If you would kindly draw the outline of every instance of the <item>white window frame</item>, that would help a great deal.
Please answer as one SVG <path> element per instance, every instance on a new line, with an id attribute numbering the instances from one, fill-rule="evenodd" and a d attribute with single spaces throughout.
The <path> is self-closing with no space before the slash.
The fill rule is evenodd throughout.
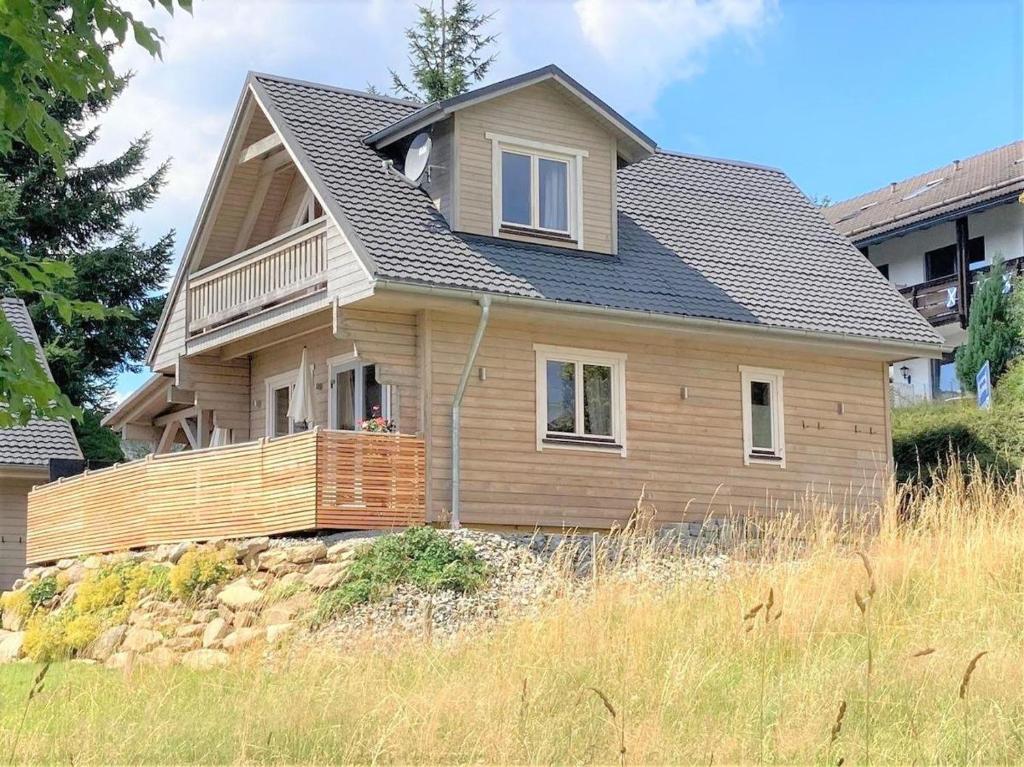
<path id="1" fill-rule="evenodd" d="M 492 234 L 499 237 L 503 226 L 521 230 L 528 235 L 531 231 L 543 235 L 567 236 L 580 249 L 584 248 L 582 225 L 583 216 L 582 205 L 582 179 L 583 159 L 589 156 L 587 150 L 556 145 L 487 132 L 484 136 L 492 142 Z M 526 226 L 516 222 L 502 222 L 502 155 L 504 151 L 529 156 L 531 160 L 531 224 Z M 568 231 L 544 228 L 539 226 L 539 179 L 538 162 L 541 158 L 567 163 L 567 213 Z"/>
<path id="2" fill-rule="evenodd" d="M 580 450 L 616 454 L 625 457 L 627 453 L 626 428 L 626 354 L 613 352 L 536 344 L 534 348 L 536 360 L 536 450 Z M 602 444 L 596 441 L 590 442 L 582 433 L 583 415 L 582 375 L 576 375 L 576 419 L 578 435 L 555 434 L 554 439 L 578 437 L 578 442 L 552 442 L 547 427 L 547 365 L 548 361 L 570 362 L 611 367 L 612 415 L 612 438 L 615 444 Z"/>
<path id="3" fill-rule="evenodd" d="M 785 430 L 784 431 L 785 413 L 783 384 L 784 374 L 783 370 L 745 366 L 740 366 L 743 428 L 743 456 L 745 465 L 772 465 L 784 469 L 786 465 Z M 755 382 L 769 384 L 772 407 L 772 431 L 774 450 L 771 454 L 760 454 L 754 453 L 752 442 L 752 412 L 750 398 L 750 385 Z"/>
<path id="4" fill-rule="evenodd" d="M 296 369 L 269 377 L 265 381 L 265 409 L 266 413 L 265 434 L 268 438 L 283 436 L 274 434 L 275 419 L 274 402 L 274 394 L 278 389 L 289 388 L 289 404 L 294 393 L 294 389 L 300 369 Z M 288 434 L 296 433 L 294 420 L 288 417 Z"/>
<path id="5" fill-rule="evenodd" d="M 327 359 L 328 379 L 328 420 L 329 428 L 333 430 L 340 430 L 338 419 L 337 404 L 335 389 L 337 374 L 348 370 L 356 370 L 354 396 L 357 402 L 363 401 L 365 396 L 363 376 L 359 372 L 363 368 L 369 366 L 376 366 L 380 363 L 368 361 L 360 357 L 355 353 L 347 353 Z M 392 385 L 382 384 L 382 418 L 391 419 L 394 411 L 394 394 Z M 362 412 L 359 408 L 353 412 Z"/>

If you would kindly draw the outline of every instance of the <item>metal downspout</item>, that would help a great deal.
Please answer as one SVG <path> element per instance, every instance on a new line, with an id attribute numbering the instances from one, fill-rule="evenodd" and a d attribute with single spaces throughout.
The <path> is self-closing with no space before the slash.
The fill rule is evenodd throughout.
<path id="1" fill-rule="evenodd" d="M 452 435 L 451 439 L 452 455 L 452 466 L 451 529 L 458 529 L 460 525 L 460 412 L 463 397 L 489 318 L 491 300 L 487 295 L 479 299 L 481 311 L 478 323 L 452 403 Z"/>

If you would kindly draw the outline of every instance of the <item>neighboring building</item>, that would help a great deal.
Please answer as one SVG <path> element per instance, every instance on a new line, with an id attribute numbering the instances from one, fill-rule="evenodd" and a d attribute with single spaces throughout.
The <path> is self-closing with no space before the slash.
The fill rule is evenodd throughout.
<path id="1" fill-rule="evenodd" d="M 7 589 L 21 574 L 25 566 L 26 498 L 33 485 L 45 484 L 50 478 L 50 460 L 55 459 L 82 460 L 82 454 L 71 426 L 66 420 L 34 420 L 24 427 L 0 429 L 0 589 Z M 24 303 L 17 298 L 0 298 L 0 311 L 22 339 L 36 347 L 40 361 L 48 375 L 49 370 L 41 347 Z"/>
<path id="2" fill-rule="evenodd" d="M 942 359 L 917 358 L 896 364 L 892 373 L 894 390 L 904 401 L 958 396 L 962 388 L 956 376 L 953 353 L 965 340 L 972 288 L 995 258 L 1002 258 L 1009 272 L 1019 275 L 1024 267 L 1024 205 L 1020 204 L 1024 186 L 1024 141 L 1018 141 L 830 206 L 823 211 L 827 219 L 858 248 L 942 334 L 944 341 Z"/>
<path id="3" fill-rule="evenodd" d="M 785 507 L 809 492 L 860 502 L 877 497 L 890 463 L 888 364 L 896 360 L 937 355 L 942 340 L 778 169 L 667 152 L 564 72 L 550 66 L 429 106 L 264 74 L 250 74 L 147 358 L 155 376 L 105 421 L 128 438 L 150 440 L 158 451 L 279 436 L 311 426 L 289 418 L 304 348 L 312 369 L 313 425 L 345 430 L 378 412 L 425 442 L 427 519 L 440 521 L 458 503 L 459 522 L 473 525 L 606 527 L 626 519 L 643 489 L 666 521 L 703 518 L 709 512 Z M 402 173 L 407 156 L 425 170 L 411 181 Z"/>

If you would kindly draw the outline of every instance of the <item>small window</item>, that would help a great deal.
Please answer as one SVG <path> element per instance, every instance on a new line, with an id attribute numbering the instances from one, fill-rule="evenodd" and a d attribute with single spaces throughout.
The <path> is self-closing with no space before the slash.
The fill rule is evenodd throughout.
<path id="1" fill-rule="evenodd" d="M 880 264 L 876 266 L 878 270 L 887 280 L 890 278 L 890 271 L 889 264 Z"/>
<path id="2" fill-rule="evenodd" d="M 624 453 L 625 390 L 624 375 L 625 355 L 541 346 L 536 346 L 538 402 L 538 450 L 551 446 L 609 449 Z"/>
<path id="3" fill-rule="evenodd" d="M 955 356 L 950 353 L 944 353 L 941 359 L 932 361 L 932 379 L 933 399 L 946 399 L 958 397 L 963 391 L 956 371 Z"/>
<path id="4" fill-rule="evenodd" d="M 494 187 L 494 234 L 525 234 L 551 239 L 568 240 L 582 248 L 579 222 L 581 193 L 582 163 L 587 155 L 586 151 L 544 144 L 487 133 L 493 147 Z"/>
<path id="5" fill-rule="evenodd" d="M 743 428 L 744 438 L 744 460 L 746 464 L 762 462 L 785 465 L 784 417 L 782 383 L 783 375 L 781 371 L 741 367 Z"/>
<path id="6" fill-rule="evenodd" d="M 288 415 L 292 394 L 298 374 L 297 370 L 268 378 L 266 382 L 266 436 L 271 437 L 278 437 L 307 430 L 312 424 L 293 421 Z"/>

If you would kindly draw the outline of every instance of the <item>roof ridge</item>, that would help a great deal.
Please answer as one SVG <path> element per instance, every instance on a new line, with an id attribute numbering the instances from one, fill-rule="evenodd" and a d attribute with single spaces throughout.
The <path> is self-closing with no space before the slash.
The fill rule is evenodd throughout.
<path id="1" fill-rule="evenodd" d="M 383 94 L 376 94 L 366 91 L 280 75 L 250 70 L 249 76 L 256 79 L 270 80 L 283 83 L 339 93 L 367 99 L 413 107 L 420 109 L 429 105 L 424 103 L 402 98 L 394 97 Z"/>
<path id="2" fill-rule="evenodd" d="M 896 181 L 891 181 L 876 188 L 871 189 L 854 196 L 833 203 L 833 207 L 851 204 L 862 198 L 878 194 L 883 192 L 894 184 L 898 187 L 942 170 L 950 166 L 955 162 L 966 163 L 974 161 L 982 157 L 1006 150 L 1019 144 L 1024 148 L 1024 139 L 1019 139 L 961 158 L 955 158 L 943 164 L 920 172 Z"/>
<path id="3" fill-rule="evenodd" d="M 683 152 L 675 150 L 664 149 L 659 147 L 655 153 L 665 155 L 719 164 L 749 168 L 777 173 L 785 176 L 787 174 L 781 168 L 744 161 L 731 159 L 700 155 Z"/>

